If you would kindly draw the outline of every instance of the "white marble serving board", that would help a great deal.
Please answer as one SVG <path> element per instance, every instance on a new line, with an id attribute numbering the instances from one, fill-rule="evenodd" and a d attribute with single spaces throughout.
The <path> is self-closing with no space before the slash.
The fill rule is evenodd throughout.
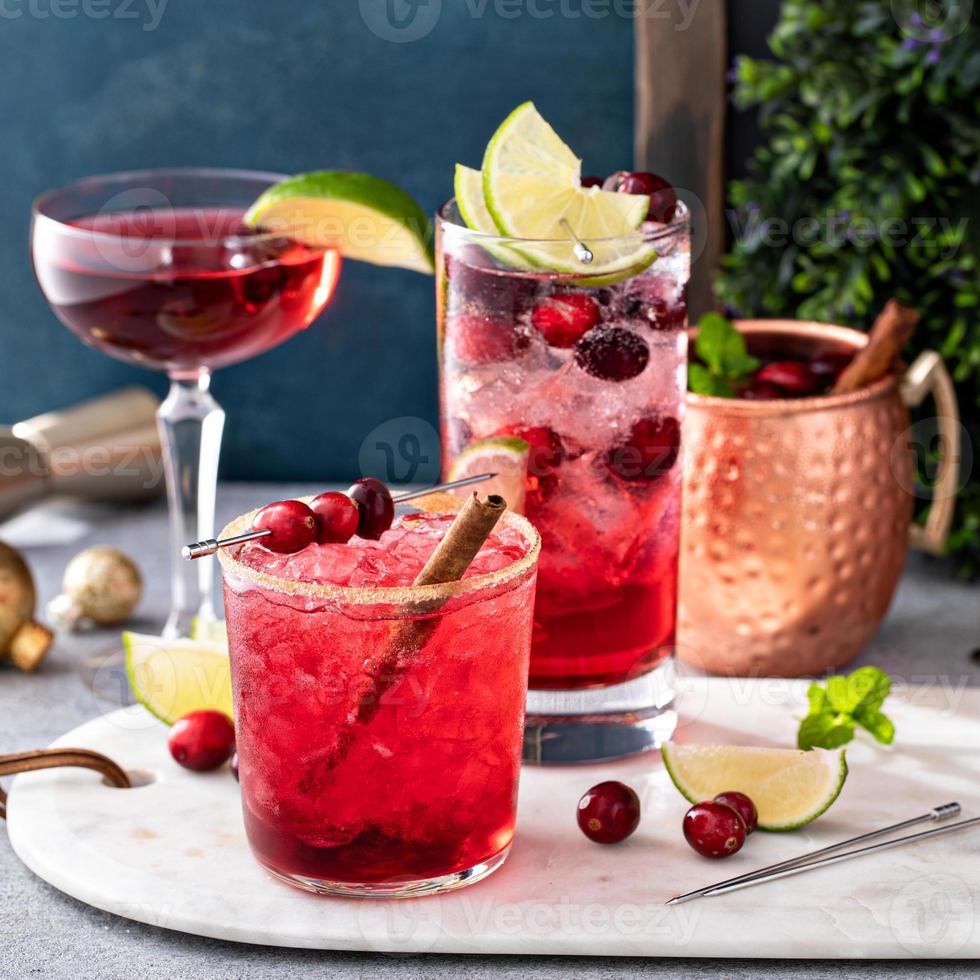
<path id="1" fill-rule="evenodd" d="M 132 791 L 109 789 L 93 772 L 66 769 L 19 775 L 10 794 L 8 827 L 14 850 L 35 873 L 77 899 L 125 917 L 174 930 L 242 942 L 310 948 L 415 952 L 721 957 L 884 958 L 980 956 L 980 830 L 972 830 L 722 896 L 664 908 L 669 896 L 958 800 L 967 816 L 980 815 L 980 692 L 933 679 L 924 686 L 899 690 L 888 704 L 899 734 L 891 751 L 861 740 L 848 749 L 851 774 L 838 803 L 810 828 L 790 834 L 754 834 L 740 853 L 724 862 L 701 858 L 684 843 L 679 826 L 687 805 L 670 784 L 657 754 L 589 768 L 524 769 L 518 835 L 505 867 L 482 883 L 441 897 L 406 900 L 345 900 L 313 896 L 277 882 L 254 862 L 244 839 L 236 784 L 227 770 L 200 776 L 179 768 L 166 753 L 165 730 L 139 707 L 117 711 L 79 727 L 54 744 L 93 748 L 155 780 Z M 792 745 L 805 702 L 805 683 L 776 680 L 687 680 L 678 740 Z M 575 801 L 588 786 L 606 778 L 624 778 L 642 795 L 642 825 L 626 843 L 606 848 L 589 842 L 575 826 Z"/>

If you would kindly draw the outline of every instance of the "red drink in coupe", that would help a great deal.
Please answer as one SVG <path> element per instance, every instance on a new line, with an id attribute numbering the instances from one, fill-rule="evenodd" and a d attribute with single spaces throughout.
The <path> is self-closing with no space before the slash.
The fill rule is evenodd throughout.
<path id="1" fill-rule="evenodd" d="M 460 582 L 419 588 L 411 584 L 450 525 L 451 517 L 422 515 L 400 517 L 378 542 L 355 537 L 347 544 L 314 544 L 293 555 L 276 555 L 255 542 L 221 554 L 233 678 L 240 779 L 247 836 L 257 859 L 279 877 L 317 892 L 367 895 L 424 894 L 476 880 L 502 863 L 514 834 L 538 537 L 526 520 L 506 513 Z M 365 676 L 378 662 L 386 665 L 376 711 L 357 713 Z M 434 621 L 420 648 L 408 647 L 403 638 L 422 621 Z M 251 526 L 246 516 L 224 530 L 225 537 Z"/>
<path id="2" fill-rule="evenodd" d="M 68 225 L 76 234 L 59 234 L 56 248 L 45 248 L 43 239 L 35 245 L 35 267 L 40 285 L 62 323 L 88 344 L 121 359 L 178 374 L 212 370 L 250 358 L 284 341 L 314 319 L 331 295 L 340 273 L 340 257 L 336 251 L 310 247 L 280 235 L 260 235 L 243 224 L 244 208 L 149 209 L 105 213 L 74 219 Z"/>

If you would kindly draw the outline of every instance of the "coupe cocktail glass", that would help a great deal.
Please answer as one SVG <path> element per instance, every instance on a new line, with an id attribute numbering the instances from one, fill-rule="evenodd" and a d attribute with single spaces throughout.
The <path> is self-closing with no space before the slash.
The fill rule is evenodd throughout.
<path id="1" fill-rule="evenodd" d="M 541 540 L 526 519 L 507 513 L 459 583 L 425 586 L 411 584 L 452 521 L 450 516 L 404 515 L 376 542 L 354 537 L 349 544 L 313 545 L 294 555 L 275 555 L 256 542 L 220 552 L 230 649 L 245 830 L 256 858 L 279 878 L 318 893 L 389 896 L 428 894 L 480 879 L 504 862 L 514 834 L 536 566 Z M 248 514 L 225 528 L 222 537 L 236 534 L 252 525 Z M 382 682 L 364 698 L 366 676 L 380 676 Z"/>
<path id="2" fill-rule="evenodd" d="M 143 171 L 88 178 L 40 196 L 33 207 L 32 257 L 39 286 L 58 318 L 85 343 L 115 358 L 169 374 L 171 391 L 158 412 L 170 508 L 172 571 L 171 612 L 164 631 L 169 636 L 188 635 L 193 618 L 214 619 L 213 563 L 209 558 L 192 564 L 179 558 L 181 545 L 213 536 L 216 479 L 224 413 L 208 390 L 213 370 L 262 354 L 310 324 L 328 302 L 340 273 L 340 256 L 335 250 L 309 247 L 286 237 L 246 227 L 242 219 L 251 202 L 283 175 L 231 170 L 179 169 Z"/>
<path id="3" fill-rule="evenodd" d="M 670 225 L 644 224 L 643 237 L 659 254 L 650 267 L 595 283 L 584 264 L 581 276 L 517 270 L 526 257 L 571 250 L 568 243 L 528 241 L 485 235 L 466 228 L 453 201 L 441 210 L 438 222 L 437 296 L 440 338 L 442 435 L 446 468 L 469 447 L 493 436 L 518 436 L 530 444 L 525 514 L 543 536 L 531 661 L 525 758 L 535 761 L 592 761 L 654 747 L 670 735 L 677 721 L 672 706 L 681 479 L 680 430 L 686 383 L 686 291 L 690 261 L 689 215 L 682 204 Z M 635 240 L 621 252 L 636 253 Z"/>

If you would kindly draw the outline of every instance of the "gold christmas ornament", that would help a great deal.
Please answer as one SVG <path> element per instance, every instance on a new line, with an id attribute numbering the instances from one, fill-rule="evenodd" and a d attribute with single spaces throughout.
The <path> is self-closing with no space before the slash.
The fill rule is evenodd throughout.
<path id="1" fill-rule="evenodd" d="M 14 549 L 0 542 L 0 657 L 8 655 L 15 666 L 25 671 L 31 671 L 37 668 L 50 647 L 53 637 L 50 631 L 32 620 L 36 601 L 36 592 L 33 577 L 23 557 Z"/>
<path id="2" fill-rule="evenodd" d="M 102 626 L 115 625 L 127 621 L 139 603 L 142 593 L 142 577 L 135 563 L 123 551 L 107 546 L 95 546 L 82 551 L 71 560 L 65 570 L 62 587 L 64 592 L 48 605 L 48 615 L 61 629 L 74 630 L 93 623 Z"/>

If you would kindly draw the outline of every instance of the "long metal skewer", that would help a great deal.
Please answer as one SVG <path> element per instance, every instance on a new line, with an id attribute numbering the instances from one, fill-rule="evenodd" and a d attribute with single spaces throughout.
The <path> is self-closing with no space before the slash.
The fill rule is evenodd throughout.
<path id="1" fill-rule="evenodd" d="M 949 825 L 928 830 L 822 858 L 818 860 L 799 863 L 766 873 L 758 873 L 733 880 L 729 883 L 719 883 L 702 891 L 700 895 L 693 895 L 690 897 L 705 897 L 718 895 L 830 865 L 846 861 L 856 857 L 897 847 L 914 842 L 944 835 L 973 827 L 980 826 L 980 816 Z M 667 901 L 667 905 L 676 904 L 688 898 L 681 896 Z"/>
<path id="2" fill-rule="evenodd" d="M 584 264 L 591 264 L 594 259 L 594 255 L 591 249 L 576 235 L 567 219 L 562 218 L 559 223 L 563 228 L 570 239 L 574 243 L 573 247 L 573 251 L 577 259 Z"/>
<path id="3" fill-rule="evenodd" d="M 927 822 L 938 822 L 958 815 L 961 811 L 960 805 L 954 802 L 938 806 L 924 814 L 811 851 L 701 888 L 672 898 L 666 904 L 679 904 L 702 896 L 718 888 L 739 882 L 762 877 L 776 871 L 815 859 L 838 850 Z"/>
<path id="4" fill-rule="evenodd" d="M 187 560 L 193 560 L 215 554 L 218 549 L 232 546 L 263 537 L 272 532 L 266 529 L 259 529 L 245 532 L 241 534 L 219 540 L 212 538 L 186 545 L 181 550 L 182 557 Z M 392 498 L 394 503 L 402 503 L 434 493 L 458 488 L 486 481 L 495 477 L 497 473 L 484 473 L 428 488 L 402 493 Z"/>

